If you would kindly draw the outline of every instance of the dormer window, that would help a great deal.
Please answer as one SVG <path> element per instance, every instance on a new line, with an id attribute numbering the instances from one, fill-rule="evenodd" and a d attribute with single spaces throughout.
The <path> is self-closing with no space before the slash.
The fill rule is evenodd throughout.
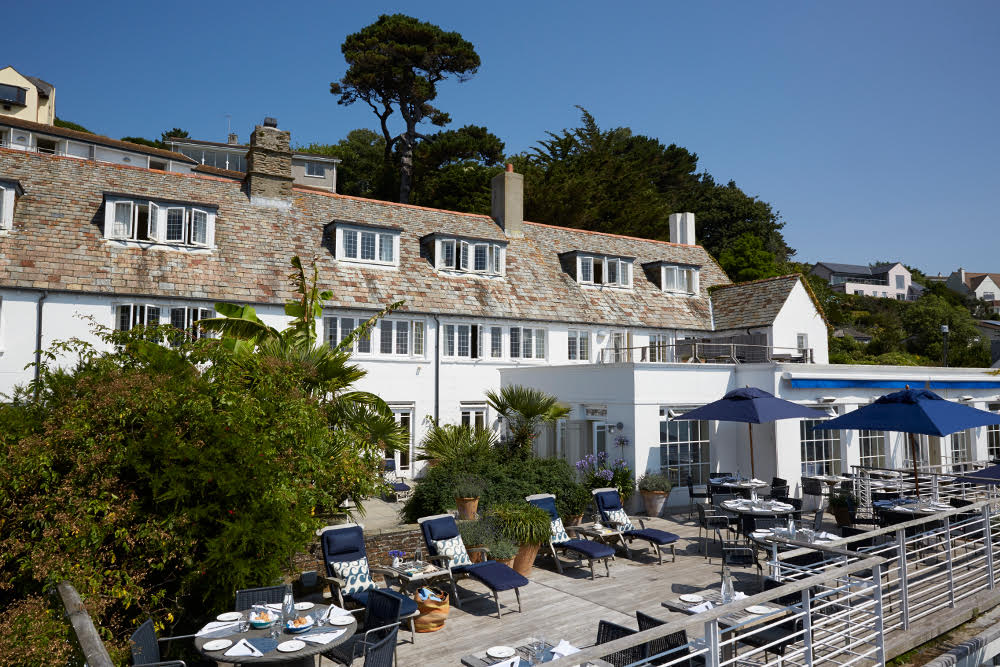
<path id="1" fill-rule="evenodd" d="M 663 264 L 661 268 L 662 289 L 668 292 L 672 292 L 690 294 L 696 294 L 699 290 L 699 274 L 698 267 L 681 265 L 671 265 Z"/>
<path id="2" fill-rule="evenodd" d="M 386 266 L 398 266 L 399 260 L 399 241 L 400 230 L 395 228 L 379 228 L 337 224 L 336 229 L 336 258 L 341 261 Z"/>
<path id="3" fill-rule="evenodd" d="M 105 198 L 105 221 L 104 236 L 108 239 L 124 241 L 147 242 L 179 246 L 213 247 L 216 213 L 213 207 L 172 202 L 113 196 Z"/>
<path id="4" fill-rule="evenodd" d="M 632 284 L 632 258 L 615 257 L 575 253 L 568 254 L 571 260 L 575 259 L 576 278 L 578 283 L 588 285 L 598 285 L 623 288 L 630 288 Z"/>
<path id="5" fill-rule="evenodd" d="M 487 240 L 452 238 L 433 234 L 421 240 L 429 243 L 433 253 L 435 268 L 439 270 L 462 272 L 499 276 L 504 275 L 505 259 L 505 244 Z"/>

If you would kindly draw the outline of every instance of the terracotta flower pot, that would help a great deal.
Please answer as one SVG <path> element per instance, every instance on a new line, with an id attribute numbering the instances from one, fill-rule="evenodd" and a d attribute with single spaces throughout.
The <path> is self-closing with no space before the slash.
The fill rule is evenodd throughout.
<path id="1" fill-rule="evenodd" d="M 456 504 L 458 509 L 459 519 L 464 520 L 471 520 L 476 518 L 478 509 L 479 497 L 473 498 L 456 498 Z"/>
<path id="2" fill-rule="evenodd" d="M 641 491 L 641 495 L 643 500 L 647 516 L 652 517 L 659 517 L 663 507 L 667 498 L 667 493 L 660 491 Z"/>
<path id="3" fill-rule="evenodd" d="M 478 545 L 466 545 L 471 562 L 476 563 L 484 561 L 484 553 L 480 551 L 473 551 L 471 550 L 477 547 L 484 547 L 485 545 L 480 544 Z"/>
<path id="4" fill-rule="evenodd" d="M 495 561 L 513 569 L 515 561 L 515 557 L 510 559 L 502 560 L 501 559 L 497 559 L 497 561 Z"/>
<path id="5" fill-rule="evenodd" d="M 525 577 L 529 576 L 532 570 L 534 561 L 540 548 L 540 544 L 523 544 L 519 546 L 519 550 L 513 561 L 513 569 L 520 574 Z"/>

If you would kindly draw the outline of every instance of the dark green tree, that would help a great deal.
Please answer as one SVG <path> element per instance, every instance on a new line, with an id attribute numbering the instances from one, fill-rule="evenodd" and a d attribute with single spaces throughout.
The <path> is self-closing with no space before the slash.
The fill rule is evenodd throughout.
<path id="1" fill-rule="evenodd" d="M 402 14 L 380 15 L 376 22 L 347 37 L 341 49 L 349 68 L 340 81 L 331 83 L 331 93 L 338 96 L 338 104 L 349 105 L 361 101 L 368 105 L 378 118 L 385 142 L 384 152 L 385 164 L 391 163 L 393 150 L 398 151 L 400 158 L 400 178 L 399 201 L 408 204 L 413 184 L 413 154 L 421 135 L 417 127 L 426 120 L 440 127 L 451 121 L 449 115 L 431 104 L 437 95 L 437 84 L 453 75 L 460 81 L 466 81 L 475 74 L 480 64 L 480 59 L 473 46 L 458 33 L 446 31 L 435 25 Z M 404 131 L 394 135 L 389 128 L 389 118 L 397 109 L 405 125 Z"/>
<path id="2" fill-rule="evenodd" d="M 504 142 L 484 127 L 469 125 L 456 130 L 443 130 L 429 136 L 417 146 L 414 156 L 415 181 L 411 199 L 412 203 L 435 208 L 485 214 L 489 214 L 491 203 L 490 180 L 500 170 L 504 155 Z"/>
<path id="3" fill-rule="evenodd" d="M 392 199 L 396 184 L 392 168 L 387 170 L 384 155 L 385 140 L 381 135 L 369 129 L 361 128 L 350 131 L 345 138 L 334 144 L 312 144 L 296 148 L 301 151 L 332 156 L 342 160 L 337 170 L 337 192 L 348 195 L 380 199 Z"/>
<path id="4" fill-rule="evenodd" d="M 56 117 L 54 121 L 54 126 L 92 134 L 94 133 L 83 126 L 73 122 L 64 120 L 60 118 Z"/>
<path id="5" fill-rule="evenodd" d="M 948 341 L 949 349 L 948 362 L 949 366 L 988 367 L 990 363 L 989 349 L 975 325 L 975 321 L 965 307 L 951 304 L 934 293 L 922 297 L 907 308 L 902 317 L 903 324 L 910 337 L 908 343 L 910 351 L 928 357 L 939 364 L 943 357 L 943 336 L 941 325 L 949 325 Z"/>
<path id="6" fill-rule="evenodd" d="M 776 262 L 774 254 L 765 249 L 763 241 L 758 237 L 750 233 L 744 233 L 723 249 L 719 256 L 719 263 L 733 281 L 742 282 L 755 280 L 782 275 L 784 269 Z"/>

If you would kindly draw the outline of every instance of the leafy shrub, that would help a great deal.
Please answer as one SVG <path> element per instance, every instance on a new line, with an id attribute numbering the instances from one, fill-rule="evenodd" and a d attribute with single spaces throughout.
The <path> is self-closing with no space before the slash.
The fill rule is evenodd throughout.
<path id="1" fill-rule="evenodd" d="M 590 489 L 583 484 L 577 483 L 562 496 L 557 497 L 557 508 L 560 514 L 564 518 L 585 514 L 592 507 L 593 497 Z"/>
<path id="2" fill-rule="evenodd" d="M 462 538 L 463 542 L 467 547 L 484 546 L 490 544 L 494 537 L 493 533 L 489 525 L 485 521 L 479 520 L 457 521 L 459 533 Z"/>
<path id="3" fill-rule="evenodd" d="M 494 527 L 497 533 L 517 545 L 528 544 L 540 544 L 548 540 L 551 533 L 550 518 L 548 512 L 525 501 L 497 503 L 491 506 L 486 518 L 487 522 Z"/>
<path id="4" fill-rule="evenodd" d="M 483 479 L 476 475 L 464 474 L 456 477 L 454 489 L 454 494 L 456 498 L 479 498 L 482 494 L 485 487 L 485 483 Z"/>
<path id="5" fill-rule="evenodd" d="M 163 626 L 164 634 L 183 634 L 232 604 L 235 589 L 272 583 L 284 575 L 293 555 L 310 543 L 318 520 L 312 516 L 315 506 L 333 505 L 354 488 L 370 488 L 382 454 L 346 438 L 344 432 L 329 428 L 328 407 L 303 391 L 302 366 L 266 356 L 245 358 L 237 365 L 217 341 L 204 340 L 173 351 L 143 340 L 140 333 L 104 333 L 115 350 L 103 355 L 82 344 L 65 346 L 57 352 L 79 352 L 81 360 L 72 371 L 41 369 L 41 382 L 0 408 L 0 606 L 8 609 L 2 621 L 10 636 L 40 620 L 37 601 L 58 582 L 67 578 L 83 597 L 115 660 L 125 662 L 128 636 L 149 615 Z M 43 624 L 30 640 L 35 648 L 56 643 L 54 630 Z M 17 664 L 34 664 L 28 652 L 10 652 L 0 645 L 0 654 L 17 656 Z M 43 664 L 65 663 L 56 651 Z"/>
<path id="6" fill-rule="evenodd" d="M 525 496 L 537 493 L 552 493 L 556 495 L 558 512 L 567 515 L 566 499 L 579 489 L 572 467 L 563 460 L 532 457 L 521 459 L 503 457 L 495 451 L 489 455 L 476 460 L 443 462 L 429 468 L 417 484 L 413 494 L 404 507 L 403 514 L 405 520 L 413 524 L 419 517 L 442 513 L 455 506 L 453 491 L 460 476 L 470 474 L 480 477 L 486 484 L 480 499 L 480 512 L 498 502 L 523 502 Z"/>
<path id="7" fill-rule="evenodd" d="M 670 479 L 664 474 L 660 473 L 651 472 L 643 475 L 637 480 L 637 486 L 640 491 L 669 493 L 672 487 Z"/>
<path id="8" fill-rule="evenodd" d="M 442 463 L 457 461 L 462 462 L 476 461 L 490 457 L 497 439 L 493 431 L 481 428 L 473 429 L 466 425 L 444 424 L 433 423 L 421 443 L 422 452 L 418 458 Z"/>
<path id="9" fill-rule="evenodd" d="M 491 557 L 495 560 L 499 560 L 504 561 L 512 559 L 517 555 L 519 548 L 514 542 L 502 536 L 494 536 L 492 540 L 487 545 Z"/>

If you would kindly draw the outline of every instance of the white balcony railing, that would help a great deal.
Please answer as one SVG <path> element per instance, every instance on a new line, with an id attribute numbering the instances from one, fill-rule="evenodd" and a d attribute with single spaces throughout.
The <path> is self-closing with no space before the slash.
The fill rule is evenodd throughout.
<path id="1" fill-rule="evenodd" d="M 682 342 L 671 344 L 656 344 L 638 347 L 620 348 L 606 348 L 598 352 L 596 363 L 767 363 L 771 362 L 790 363 L 814 363 L 813 348 L 785 347 L 736 343 L 698 342 Z"/>

